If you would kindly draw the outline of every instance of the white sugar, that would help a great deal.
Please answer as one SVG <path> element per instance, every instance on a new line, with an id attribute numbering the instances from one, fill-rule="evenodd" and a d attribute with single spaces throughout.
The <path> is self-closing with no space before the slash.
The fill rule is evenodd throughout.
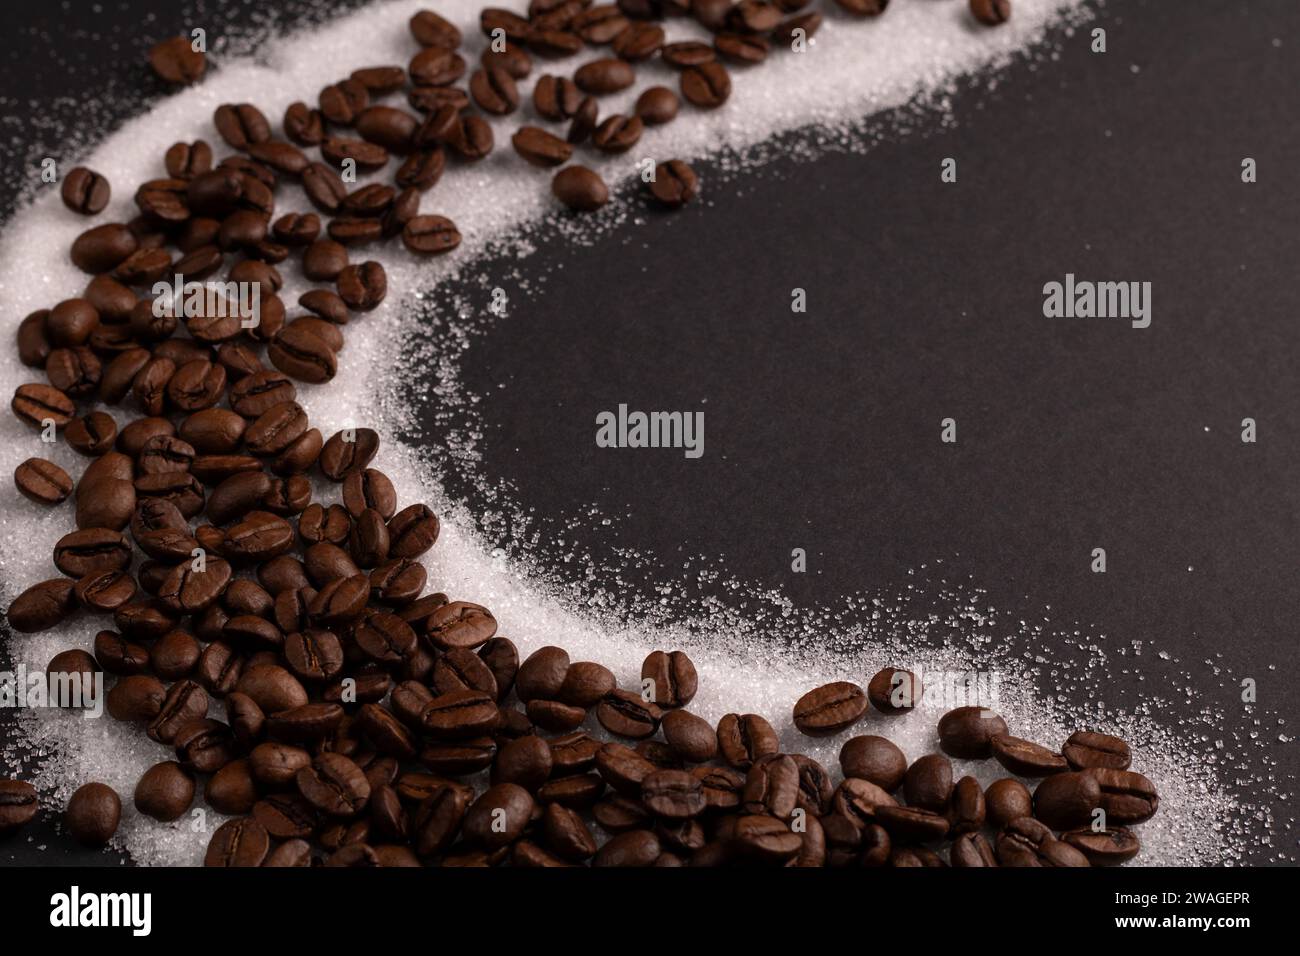
<path id="1" fill-rule="evenodd" d="M 408 384 L 394 379 L 398 350 L 435 365 L 441 376 L 434 395 L 459 435 L 443 439 L 471 472 L 475 459 L 473 397 L 457 381 L 460 357 L 495 318 L 484 310 L 486 294 L 469 303 L 442 292 L 439 282 L 473 278 L 473 263 L 502 246 L 521 256 L 529 253 L 529 227 L 553 210 L 548 174 L 522 164 L 507 145 L 517 116 L 494 122 L 498 148 L 485 163 L 451 168 L 421 208 L 452 217 L 465 239 L 455 256 L 415 261 L 398 246 L 362 250 L 353 259 L 377 258 L 388 271 L 390 295 L 384 306 L 349 323 L 337 378 L 326 386 L 300 388 L 300 400 L 325 434 L 348 423 L 375 426 L 385 438 L 378 464 L 392 477 L 403 502 L 425 500 L 444 518 L 443 534 L 428 560 L 431 587 L 490 607 L 523 654 L 550 642 L 612 667 L 624 686 L 635 686 L 642 658 L 652 648 L 687 647 L 700 670 L 701 694 L 690 709 L 713 721 L 728 711 L 764 713 L 777 725 L 787 748 L 811 754 L 837 774 L 840 738 L 814 744 L 793 732 L 789 716 L 794 699 L 816 684 L 843 676 L 863 683 L 883 664 L 998 671 L 1007 676 L 999 705 L 1013 732 L 1055 746 L 1079 726 L 1095 724 L 1122 734 L 1136 745 L 1135 767 L 1153 777 L 1165 801 L 1157 819 L 1142 829 L 1145 863 L 1219 862 L 1233 858 L 1244 837 L 1233 821 L 1246 810 L 1233 802 L 1199 737 L 1224 719 L 1208 710 L 1197 723 L 1160 717 L 1161 694 L 1176 697 L 1191 680 L 1159 667 L 1144 712 L 1117 716 L 1104 706 L 1108 669 L 1118 665 L 1097 635 L 1068 635 L 1002 621 L 971 584 L 950 584 L 931 594 L 919 584 L 887 599 L 849 596 L 842 607 L 810 612 L 700 566 L 700 574 L 734 599 L 701 601 L 689 619 L 674 602 L 629 594 L 613 573 L 592 571 L 584 588 L 547 581 L 547 561 L 587 562 L 563 544 L 529 541 L 525 515 L 502 493 L 495 521 L 518 532 L 508 557 L 476 527 L 492 525 L 493 516 L 469 515 L 439 485 L 440 463 L 394 437 L 413 421 Z M 821 124 L 788 146 L 811 158 L 826 149 L 861 148 L 876 134 L 863 122 L 884 110 L 918 102 L 918 125 L 940 121 L 955 78 L 982 71 L 994 82 L 997 68 L 1083 16 L 1080 0 L 1017 0 L 1013 20 L 997 30 L 971 28 L 964 0 L 897 1 L 879 20 L 855 21 L 831 11 L 809 54 L 774 54 L 764 66 L 734 72 L 734 92 L 726 108 L 705 114 L 685 106 L 676 123 L 652 131 L 626 156 L 593 163 L 613 186 L 634 176 L 638 160 L 714 156 L 712 170 L 733 175 L 762 163 L 773 135 Z M 415 50 L 405 23 L 420 3 L 389 3 L 261 44 L 254 58 L 219 59 L 203 84 L 165 100 L 104 139 L 83 161 L 108 177 L 116 192 L 103 220 L 131 218 L 133 184 L 162 175 L 161 153 L 172 141 L 204 138 L 217 144 L 209 117 L 220 102 L 255 102 L 277 124 L 288 102 L 314 102 L 317 90 L 361 66 L 407 62 Z M 142 770 L 170 754 L 131 727 L 41 711 L 24 716 L 22 746 L 7 747 L 6 762 L 29 757 L 26 769 L 57 804 L 91 778 L 109 782 L 124 796 L 124 824 L 117 841 L 142 863 L 191 863 L 200 860 L 208 833 L 139 819 L 128 798 Z M 0 293 L 7 336 L 26 313 L 79 293 L 86 280 L 67 260 L 67 246 L 87 222 L 65 211 L 50 188 L 9 222 L 0 239 Z M 5 603 L 24 586 L 55 574 L 49 546 L 71 525 L 70 505 L 48 513 L 25 501 L 0 481 L 0 577 Z M 89 647 L 99 623 L 82 619 L 50 633 L 14 637 L 14 657 L 34 668 L 69 646 Z M 43 447 L 10 416 L 0 416 L 0 473 L 7 474 L 24 458 L 42 453 L 76 473 L 82 464 L 65 447 Z M 933 748 L 936 712 L 897 720 L 870 717 L 854 732 L 888 734 L 913 758 Z M 573 241 L 599 242 L 612 226 L 638 215 L 633 203 L 617 200 L 606 211 L 563 228 Z M 452 0 L 436 8 L 464 29 L 471 64 L 484 42 L 475 24 L 482 0 Z M 640 68 L 637 88 L 602 102 L 602 114 L 628 107 L 645 84 L 677 85 L 670 70 L 653 64 Z M 5 392 L 40 375 L 20 366 L 11 349 L 0 349 L 0 375 Z M 1238 739 L 1219 759 L 1225 768 L 1259 767 L 1258 753 Z M 1010 631 L 1040 650 L 1040 660 L 1014 659 L 1000 643 Z M 309 209 L 295 190 L 278 195 L 278 212 Z M 991 781 L 1001 770 L 990 762 L 957 769 Z M 571 71 L 579 63 L 536 61 L 533 73 Z M 1096 701 L 1091 714 L 1064 703 L 1065 691 Z M 291 305 L 306 285 L 290 275 L 282 297 Z M 687 23 L 669 21 L 670 40 L 698 35 Z M 485 478 L 484 499 L 499 490 Z M 508 317 L 527 309 L 516 300 Z"/>

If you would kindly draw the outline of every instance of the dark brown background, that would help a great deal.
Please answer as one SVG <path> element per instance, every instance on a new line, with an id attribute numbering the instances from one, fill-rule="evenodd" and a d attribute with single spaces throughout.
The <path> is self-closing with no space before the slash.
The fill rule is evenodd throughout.
<path id="1" fill-rule="evenodd" d="M 486 396 L 483 472 L 509 480 L 546 525 L 592 502 L 624 518 L 613 532 L 579 531 L 578 542 L 601 557 L 629 545 L 673 561 L 678 554 L 722 554 L 730 574 L 786 589 L 797 602 L 833 604 L 841 594 L 906 581 L 908 569 L 941 557 L 951 580 L 971 576 L 1007 614 L 1094 626 L 1118 645 L 1148 639 L 1185 661 L 1212 704 L 1237 693 L 1199 663 L 1218 654 L 1232 675 L 1258 679 L 1261 706 L 1284 715 L 1298 711 L 1295 635 L 1300 391 L 1295 387 L 1300 299 L 1294 280 L 1300 144 L 1300 8 L 1288 0 L 1217 3 L 1113 0 L 1101 13 L 1111 52 L 1092 56 L 1083 33 L 1066 43 L 1060 62 L 1013 67 L 997 92 L 967 91 L 956 99 L 957 128 L 908 136 L 861 155 L 828 155 L 814 164 L 778 163 L 743 183 L 708 189 L 709 204 L 617 233 L 593 249 L 546 249 L 522 265 L 525 273 L 553 275 L 523 321 L 500 323 L 470 355 L 467 382 Z M 57 9 L 16 9 L 1 43 L 0 90 L 9 103 L 4 140 L 40 138 L 35 117 L 59 98 L 112 83 L 124 117 L 162 93 L 141 63 L 147 44 L 190 23 L 181 6 L 142 2 L 108 6 L 70 34 Z M 706 457 L 693 462 L 671 452 L 601 451 L 594 446 L 594 415 L 623 401 L 639 409 L 706 409 Z M 1044 320 L 1040 287 L 1065 275 L 1154 283 L 1153 327 L 1140 332 L 1117 320 Z M 43 824 L 27 839 L 0 844 L 0 862 L 111 861 L 75 850 Z M 210 32 L 249 21 L 251 5 L 210 3 L 202 16 Z M 938 163 L 946 155 L 960 159 L 959 185 L 939 184 Z M 938 421 L 949 415 L 960 423 L 956 448 L 938 443 Z M 795 285 L 809 290 L 809 314 L 791 316 L 788 296 Z M 789 553 L 806 547 L 812 574 L 790 575 Z M 1106 547 L 1110 573 L 1088 573 L 1089 551 Z M 1259 160 L 1259 185 L 1240 184 L 1242 157 Z M 1278 744 L 1279 771 L 1295 775 L 1296 749 Z M 1260 442 L 1242 445 L 1239 421 L 1256 418 Z M 1116 699 L 1141 689 L 1116 676 Z M 1294 854 L 1294 835 L 1276 834 L 1274 842 Z"/>

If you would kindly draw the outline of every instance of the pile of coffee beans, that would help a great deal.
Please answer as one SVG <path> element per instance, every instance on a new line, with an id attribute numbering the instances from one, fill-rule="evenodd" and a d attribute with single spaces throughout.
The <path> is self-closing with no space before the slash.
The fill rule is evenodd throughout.
<path id="1" fill-rule="evenodd" d="M 211 836 L 209 865 L 796 865 L 942 865 L 944 843 L 952 865 L 1064 865 L 1123 862 L 1139 850 L 1132 826 L 1154 815 L 1159 800 L 1120 739 L 1093 732 L 1075 733 L 1059 751 L 1010 736 L 1002 719 L 974 707 L 948 712 L 939 723 L 940 752 L 911 762 L 886 737 L 855 736 L 842 746 L 840 780 L 806 754 L 781 754 L 776 731 L 760 714 L 727 714 L 714 726 L 687 709 L 699 689 L 695 667 L 683 651 L 657 651 L 646 658 L 637 689 L 620 688 L 610 669 L 548 646 L 522 660 L 487 608 L 431 591 L 420 557 L 437 544 L 439 519 L 424 503 L 399 503 L 392 481 L 375 466 L 381 437 L 365 427 L 324 436 L 297 402 L 297 384 L 332 380 L 348 323 L 384 301 L 388 277 L 377 261 L 353 261 L 352 249 L 398 236 L 413 254 L 445 254 L 461 241 L 454 222 L 419 208 L 450 162 L 475 163 L 494 149 L 484 116 L 516 113 L 535 57 L 554 61 L 597 45 L 611 52 L 566 75 L 542 74 L 532 88 L 537 121 L 568 125 L 563 135 L 525 123 L 511 143 L 526 164 L 553 169 L 552 191 L 569 208 L 594 211 L 609 200 L 609 188 L 591 168 L 570 162 L 577 147 L 623 153 L 648 126 L 674 121 L 679 95 L 661 85 L 643 90 L 631 115 L 600 116 L 598 98 L 635 85 L 637 64 L 656 56 L 680 71 L 680 95 L 698 109 L 720 107 L 732 87 L 727 67 L 761 62 L 772 45 L 815 32 L 822 20 L 803 0 L 625 0 L 613 6 L 573 0 L 533 0 L 526 16 L 491 7 L 480 18 L 485 36 L 507 38 L 468 69 L 458 28 L 428 10 L 410 19 L 418 51 L 408 64 L 362 68 L 285 111 L 280 138 L 255 104 L 221 104 L 212 120 L 228 156 L 201 140 L 160 149 L 161 176 L 136 187 L 134 220 L 96 224 L 73 241 L 70 259 L 91 277 L 82 293 L 26 317 L 16 333 L 20 360 L 46 378 L 18 386 L 10 407 L 33 431 L 65 441 L 88 462 L 78 478 L 39 456 L 21 463 L 13 478 L 25 498 L 52 509 L 71 499 L 70 530 L 52 545 L 57 576 L 31 585 L 8 607 L 8 625 L 19 634 L 45 630 L 81 613 L 105 618 L 92 652 L 70 648 L 49 661 L 48 677 L 111 675 L 107 714 L 137 726 L 168 755 L 140 777 L 132 796 L 135 809 L 162 822 L 180 819 L 199 797 L 229 820 Z M 862 688 L 844 680 L 812 690 L 793 705 L 793 724 L 810 737 L 845 733 L 871 708 L 904 719 L 922 695 L 908 672 L 889 667 Z M 121 818 L 120 795 L 93 781 L 75 791 L 64 813 L 69 833 L 90 847 L 109 843 Z M 256 323 L 212 296 L 162 309 L 145 291 L 179 276 L 197 283 L 222 275 L 258 290 Z M 193 83 L 204 75 L 204 56 L 178 38 L 152 48 L 149 63 L 166 82 Z M 61 184 L 65 206 L 86 217 L 105 210 L 113 187 L 98 172 L 78 167 Z M 647 189 L 658 203 L 676 208 L 698 194 L 698 178 L 685 162 L 659 162 Z M 0 832 L 20 829 L 39 813 L 39 795 L 29 783 L 0 779 Z M 996 759 L 1011 775 L 983 789 L 969 775 L 955 781 L 950 759 Z M 659 19 L 689 14 L 714 34 L 714 42 L 666 43 Z M 293 318 L 278 294 L 294 261 L 312 283 Z M 397 157 L 394 181 L 348 188 L 340 169 L 381 170 Z M 296 183 L 319 213 L 276 213 L 276 192 Z M 842 9 L 864 17 L 883 13 L 888 0 L 837 0 Z M 978 20 L 1005 20 L 1007 3 L 971 3 Z M 313 476 L 332 484 L 337 493 L 317 501 Z M 411 111 L 383 102 L 402 93 Z M 1032 795 L 1020 778 L 1043 778 Z"/>

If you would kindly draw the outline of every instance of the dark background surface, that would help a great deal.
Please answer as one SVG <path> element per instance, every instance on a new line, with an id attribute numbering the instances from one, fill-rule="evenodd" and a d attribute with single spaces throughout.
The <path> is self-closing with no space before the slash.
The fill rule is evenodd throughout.
<path id="1" fill-rule="evenodd" d="M 709 190 L 709 203 L 617 233 L 593 248 L 544 250 L 522 267 L 542 274 L 563 263 L 521 322 L 500 323 L 470 355 L 466 382 L 486 396 L 483 472 L 512 482 L 522 503 L 558 520 L 592 502 L 620 517 L 616 532 L 577 532 L 594 554 L 629 545 L 659 556 L 719 554 L 731 575 L 783 589 L 801 604 L 828 604 L 869 584 L 905 581 L 909 569 L 941 557 L 952 577 L 973 576 L 997 608 L 1084 623 L 1121 639 L 1145 639 L 1192 663 L 1219 655 L 1234 674 L 1257 678 L 1265 708 L 1294 715 L 1300 702 L 1294 653 L 1300 544 L 1295 466 L 1300 452 L 1295 228 L 1299 218 L 1300 8 L 1290 2 L 1111 2 L 1101 13 L 1111 52 L 1092 56 L 1085 31 L 1064 44 L 1060 61 L 1012 67 L 996 92 L 968 91 L 956 99 L 957 127 L 885 143 L 866 155 L 829 155 L 813 164 L 778 163 L 743 184 Z M 124 117 L 163 92 L 143 65 L 143 49 L 190 22 L 182 5 L 137 2 L 107 6 L 72 33 L 62 7 L 28 7 L 11 12 L 0 64 L 11 163 L 24 160 L 41 111 L 111 81 Z M 706 456 L 697 462 L 668 451 L 604 451 L 594 447 L 594 414 L 623 402 L 640 409 L 706 410 Z M 1041 286 L 1072 271 L 1081 278 L 1152 281 L 1155 319 L 1146 331 L 1117 320 L 1045 320 Z M 73 850 L 46 823 L 0 847 L 0 862 L 116 861 Z M 201 14 L 210 34 L 251 21 L 253 4 L 206 3 Z M 789 574 L 790 548 L 807 548 L 812 574 Z M 939 183 L 939 160 L 958 157 L 959 184 Z M 790 314 L 790 288 L 809 290 L 809 313 Z M 1260 183 L 1240 183 L 1242 157 L 1258 159 Z M 959 444 L 939 443 L 939 421 L 957 419 Z M 1091 548 L 1106 547 L 1109 573 L 1089 573 Z M 1259 421 L 1259 443 L 1241 444 L 1240 420 Z M 1296 772 L 1295 747 L 1278 747 L 1280 771 Z M 1204 693 L 1226 693 L 1206 669 Z M 2 193 L 9 204 L 20 184 L 11 176 Z"/>

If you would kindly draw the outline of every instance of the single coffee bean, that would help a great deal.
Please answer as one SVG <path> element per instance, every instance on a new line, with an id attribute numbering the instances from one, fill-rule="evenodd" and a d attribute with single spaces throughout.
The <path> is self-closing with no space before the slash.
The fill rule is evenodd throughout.
<path id="1" fill-rule="evenodd" d="M 742 793 L 743 809 L 749 813 L 765 813 L 783 820 L 790 820 L 799 799 L 800 772 L 798 766 L 790 756 L 775 754 L 763 757 L 756 761 L 747 773 L 745 786 Z"/>
<path id="2" fill-rule="evenodd" d="M 991 743 L 993 755 L 1002 766 L 1012 773 L 1024 777 L 1041 777 L 1066 771 L 1069 767 L 1064 757 L 1030 741 L 1003 734 L 992 738 Z"/>
<path id="3" fill-rule="evenodd" d="M 844 777 L 855 777 L 867 780 L 891 793 L 903 783 L 908 767 L 905 755 L 895 744 L 883 737 L 871 735 L 855 736 L 844 743 L 840 752 L 840 763 Z"/>
<path id="4" fill-rule="evenodd" d="M 1023 817 L 1009 823 L 999 834 L 995 843 L 997 860 L 1001 866 L 1014 867 L 1085 867 L 1089 865 L 1086 857 L 1071 845 L 1055 839 L 1050 829 L 1042 823 L 1030 817 Z"/>
<path id="5" fill-rule="evenodd" d="M 1062 830 L 1084 825 L 1090 821 L 1094 810 L 1102 804 L 1102 792 L 1097 780 L 1089 770 L 1055 774 L 1044 779 L 1035 790 L 1033 799 L 1034 817 L 1056 830 Z"/>
<path id="6" fill-rule="evenodd" d="M 426 633 L 430 642 L 437 648 L 445 651 L 457 647 L 474 648 L 483 644 L 496 634 L 497 622 L 488 609 L 476 604 L 458 601 L 445 604 L 437 608 L 429 618 Z"/>
<path id="7" fill-rule="evenodd" d="M 1124 828 L 1110 828 L 1097 831 L 1088 826 L 1063 833 L 1060 839 L 1083 854 L 1092 866 L 1112 866 L 1121 864 L 1135 858 L 1140 850 L 1140 842 L 1138 836 L 1131 830 Z"/>
<path id="8" fill-rule="evenodd" d="M 990 784 L 984 793 L 988 823 L 995 828 L 1002 828 L 1016 818 L 1033 815 L 1033 805 L 1031 793 L 1024 784 L 1012 778 L 1003 778 Z"/>
<path id="9" fill-rule="evenodd" d="M 656 165 L 654 177 L 647 185 L 652 196 L 663 205 L 674 208 L 682 206 L 698 194 L 698 178 L 690 166 L 678 159 Z"/>
<path id="10" fill-rule="evenodd" d="M 647 125 L 662 125 L 674 120 L 679 110 L 680 102 L 676 93 L 664 86 L 654 86 L 645 90 L 637 99 L 634 110 L 636 115 Z"/>
<path id="11" fill-rule="evenodd" d="M 596 210 L 607 203 L 609 198 L 608 189 L 601 177 L 586 166 L 573 165 L 561 169 L 553 179 L 552 188 L 556 197 L 568 207 L 577 211 L 588 212 Z"/>
<path id="12" fill-rule="evenodd" d="M 96 215 L 106 207 L 111 195 L 110 183 L 102 175 L 85 167 L 78 166 L 69 171 L 65 177 L 61 189 L 61 197 L 66 207 L 72 211 L 84 215 Z"/>
<path id="13" fill-rule="evenodd" d="M 673 821 L 693 818 L 701 814 L 707 806 L 702 782 L 688 771 L 670 770 L 655 770 L 642 779 L 641 798 L 645 807 L 662 819 Z"/>
<path id="14" fill-rule="evenodd" d="M 134 791 L 134 804 L 140 812 L 161 822 L 170 822 L 180 818 L 192 804 L 195 792 L 194 778 L 176 761 L 165 761 L 152 766 L 140 779 Z"/>
<path id="15" fill-rule="evenodd" d="M 178 36 L 163 40 L 151 47 L 148 56 L 149 64 L 157 76 L 168 83 L 180 85 L 189 85 L 200 79 L 205 72 L 206 60 L 205 53 L 195 49 L 190 38 L 185 36 Z"/>
<path id="16" fill-rule="evenodd" d="M 829 736 L 851 727 L 865 714 L 868 704 L 866 695 L 862 688 L 850 682 L 842 681 L 828 684 L 808 692 L 796 702 L 793 712 L 794 725 L 803 733 L 812 736 Z"/>
<path id="17" fill-rule="evenodd" d="M 573 79 L 578 88 L 584 92 L 596 95 L 604 95 L 620 91 L 629 87 L 635 82 L 635 70 L 627 61 L 616 58 L 603 58 L 586 63 L 574 73 Z"/>
<path id="18" fill-rule="evenodd" d="M 24 826 L 34 819 L 39 809 L 38 795 L 34 787 L 25 781 L 4 778 L 0 778 L 0 834 L 10 833 Z"/>
<path id="19" fill-rule="evenodd" d="M 943 814 L 913 806 L 892 806 L 885 805 L 876 807 L 874 814 L 875 821 L 887 831 L 894 844 L 925 842 L 941 839 L 949 832 L 949 822 Z"/>
<path id="20" fill-rule="evenodd" d="M 262 865 L 270 850 L 270 837 L 265 828 L 253 817 L 241 817 L 224 822 L 214 833 L 207 848 L 204 865 L 210 867 L 256 867 Z"/>
<path id="21" fill-rule="evenodd" d="M 881 713 L 892 715 L 907 713 L 919 703 L 923 694 L 923 687 L 920 680 L 909 671 L 890 667 L 883 669 L 873 676 L 868 686 L 868 698 L 874 708 Z"/>
<path id="22" fill-rule="evenodd" d="M 387 294 L 387 277 L 382 265 L 371 260 L 357 265 L 348 265 L 337 274 L 336 284 L 338 293 L 348 307 L 356 311 L 370 311 L 377 307 Z"/>
<path id="23" fill-rule="evenodd" d="M 264 115 L 254 105 L 246 104 L 223 104 L 214 111 L 213 122 L 223 140 L 233 149 L 243 150 L 253 144 L 266 142 L 271 139 L 270 126 Z"/>
<path id="24" fill-rule="evenodd" d="M 1131 763 L 1131 752 L 1128 744 L 1120 738 L 1096 732 L 1078 731 L 1071 735 L 1062 749 L 1062 753 L 1072 769 L 1081 770 L 1090 768 L 1120 770 L 1127 770 Z"/>
<path id="25" fill-rule="evenodd" d="M 778 741 L 774 730 L 765 718 L 754 714 L 728 714 L 722 717 L 717 728 L 718 749 L 723 758 L 731 766 L 741 770 L 748 770 L 758 758 L 779 752 Z"/>
<path id="26" fill-rule="evenodd" d="M 683 651 L 675 650 L 670 652 L 656 651 L 647 656 L 642 665 L 641 676 L 643 686 L 649 681 L 650 699 L 661 708 L 674 708 L 684 706 L 694 698 L 698 687 L 698 676 L 692 661 Z"/>
<path id="27" fill-rule="evenodd" d="M 965 832 L 954 841 L 950 854 L 951 864 L 955 867 L 996 867 L 998 864 L 992 848 L 985 837 L 980 832 Z"/>
<path id="28" fill-rule="evenodd" d="M 9 626 L 20 633 L 31 633 L 48 630 L 77 609 L 77 599 L 75 595 L 73 582 L 65 578 L 57 578 L 32 585 L 16 597 L 6 613 L 9 620 Z"/>
<path id="29" fill-rule="evenodd" d="M 941 749 L 950 756 L 965 759 L 986 759 L 992 755 L 992 738 L 1008 732 L 1005 721 L 994 712 L 978 706 L 965 706 L 948 712 L 939 720 L 938 729 Z"/>
<path id="30" fill-rule="evenodd" d="M 984 792 L 975 778 L 969 775 L 961 778 L 953 788 L 948 810 L 950 829 L 953 834 L 959 834 L 976 831 L 983 827 L 987 814 Z"/>
<path id="31" fill-rule="evenodd" d="M 667 44 L 660 50 L 661 58 L 669 65 L 680 69 L 712 61 L 717 58 L 713 46 L 700 41 L 682 41 Z"/>
<path id="32" fill-rule="evenodd" d="M 300 769 L 295 776 L 295 782 L 300 794 L 319 811 L 333 817 L 351 817 L 359 813 L 365 806 L 370 796 L 370 787 L 363 771 L 353 761 L 339 753 L 324 752 L 315 757 L 310 766 Z"/>
<path id="33" fill-rule="evenodd" d="M 110 787 L 102 783 L 92 782 L 82 786 L 70 797 L 64 816 L 65 823 L 73 837 L 84 846 L 96 848 L 105 846 L 116 832 L 121 817 L 121 802 L 117 793 Z"/>
<path id="34" fill-rule="evenodd" d="M 724 104 L 729 97 L 731 89 L 731 83 L 729 75 L 724 67 L 715 61 L 711 61 L 686 68 L 682 73 L 680 83 L 682 94 L 687 101 L 698 108 L 705 109 L 715 109 Z"/>
<path id="35" fill-rule="evenodd" d="M 72 420 L 75 414 L 76 407 L 72 400 L 60 390 L 49 385 L 39 384 L 24 384 L 17 387 L 11 403 L 11 407 L 18 419 L 28 426 L 38 430 L 44 429 L 47 423 L 52 423 L 56 430 L 65 428 Z"/>
<path id="36" fill-rule="evenodd" d="M 14 475 L 15 484 L 20 493 L 33 502 L 47 506 L 60 503 L 66 499 L 73 489 L 72 479 L 57 465 L 45 459 L 29 458 L 16 468 Z"/>
<path id="37" fill-rule="evenodd" d="M 502 783 L 514 783 L 533 793 L 552 775 L 552 753 L 546 741 L 535 735 L 526 735 L 505 743 L 498 752 L 492 768 L 491 780 L 493 784 Z"/>
<path id="38" fill-rule="evenodd" d="M 982 24 L 992 26 L 1000 25 L 1009 19 L 1011 12 L 1011 0 L 969 0 L 970 11 L 975 19 Z"/>
<path id="39" fill-rule="evenodd" d="M 464 739 L 487 733 L 494 729 L 499 720 L 498 708 L 493 698 L 478 691 L 462 690 L 440 695 L 429 701 L 421 711 L 420 722 L 422 729 L 431 736 L 440 739 Z"/>
<path id="40" fill-rule="evenodd" d="M 96 411 L 71 421 L 65 430 L 65 438 L 74 450 L 89 457 L 97 457 L 111 450 L 118 435 L 117 425 L 111 416 L 104 412 Z"/>
<path id="41" fill-rule="evenodd" d="M 677 754 L 684 760 L 694 763 L 703 763 L 716 757 L 718 747 L 715 729 L 705 720 L 684 710 L 672 710 L 665 713 L 661 723 L 665 739 Z"/>
<path id="42" fill-rule="evenodd" d="M 1092 776 L 1098 783 L 1101 795 L 1100 806 L 1105 811 L 1108 824 L 1134 825 L 1147 821 L 1157 812 L 1159 805 L 1158 795 L 1152 782 L 1140 773 L 1102 768 L 1095 768 L 1080 772 Z"/>
<path id="43" fill-rule="evenodd" d="M 625 152 L 638 142 L 643 130 L 643 124 L 640 118 L 634 114 L 630 116 L 615 114 L 602 121 L 591 134 L 593 145 L 602 152 L 616 154 Z"/>
<path id="44" fill-rule="evenodd" d="M 953 787 L 952 765 L 946 756 L 936 754 L 930 754 L 917 759 L 908 769 L 903 781 L 904 795 L 909 805 L 940 813 L 947 808 Z"/>
<path id="45" fill-rule="evenodd" d="M 654 704 L 643 699 L 639 694 L 616 689 L 596 706 L 596 716 L 601 725 L 612 734 L 631 739 L 643 739 L 651 736 L 657 731 L 663 712 Z"/>

